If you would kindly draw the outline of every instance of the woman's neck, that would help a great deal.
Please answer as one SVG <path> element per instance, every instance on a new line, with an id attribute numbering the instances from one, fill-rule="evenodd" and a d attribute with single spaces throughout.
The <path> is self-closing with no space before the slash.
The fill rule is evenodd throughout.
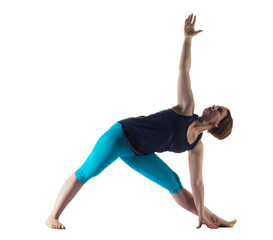
<path id="1" fill-rule="evenodd" d="M 197 136 L 203 132 L 208 130 L 212 127 L 211 124 L 206 121 L 200 117 L 193 121 L 193 122 L 190 126 L 190 130 L 192 133 L 192 134 Z"/>

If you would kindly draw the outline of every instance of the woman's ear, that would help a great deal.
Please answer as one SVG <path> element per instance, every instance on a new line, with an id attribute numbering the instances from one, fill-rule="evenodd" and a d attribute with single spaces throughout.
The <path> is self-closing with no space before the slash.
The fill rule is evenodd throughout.
<path id="1" fill-rule="evenodd" d="M 219 124 L 217 122 L 214 126 L 215 128 L 219 128 Z"/>

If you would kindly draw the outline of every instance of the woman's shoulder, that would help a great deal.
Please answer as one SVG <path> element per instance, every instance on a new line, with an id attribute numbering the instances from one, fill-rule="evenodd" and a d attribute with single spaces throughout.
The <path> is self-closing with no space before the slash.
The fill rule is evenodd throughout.
<path id="1" fill-rule="evenodd" d="M 171 108 L 171 110 L 172 110 L 176 113 L 183 116 L 192 116 L 194 113 L 194 109 L 192 108 L 186 107 L 182 105 L 177 105 Z"/>

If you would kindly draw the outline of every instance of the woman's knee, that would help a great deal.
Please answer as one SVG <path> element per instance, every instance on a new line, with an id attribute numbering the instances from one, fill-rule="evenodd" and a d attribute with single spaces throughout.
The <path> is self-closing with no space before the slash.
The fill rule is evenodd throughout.
<path id="1" fill-rule="evenodd" d="M 120 150 L 119 144 L 118 143 L 119 135 L 121 135 L 120 131 L 122 131 L 121 126 L 114 124 L 111 128 L 100 137 L 96 143 L 92 151 L 84 163 L 75 173 L 76 177 L 80 182 L 85 183 L 90 179 L 98 175 L 107 167 L 114 161 L 118 158 Z"/>
<path id="2" fill-rule="evenodd" d="M 173 178 L 171 183 L 168 189 L 168 191 L 172 194 L 174 194 L 180 191 L 182 190 L 180 189 L 184 189 L 183 188 L 182 184 L 178 175 L 173 171 Z"/>
<path id="3" fill-rule="evenodd" d="M 88 170 L 88 171 L 81 168 L 79 168 L 75 173 L 76 178 L 82 183 L 85 184 L 87 181 L 96 176 L 100 174 L 99 173 L 102 171 L 91 170 Z"/>

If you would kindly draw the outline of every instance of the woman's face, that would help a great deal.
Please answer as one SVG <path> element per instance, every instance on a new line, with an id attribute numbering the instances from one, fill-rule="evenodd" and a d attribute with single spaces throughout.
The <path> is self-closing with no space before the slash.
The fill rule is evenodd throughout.
<path id="1" fill-rule="evenodd" d="M 226 108 L 221 106 L 217 106 L 213 105 L 214 106 L 204 109 L 203 114 L 204 119 L 211 123 L 213 123 L 217 125 L 217 127 L 219 123 L 226 115 L 227 117 L 227 110 Z"/>

